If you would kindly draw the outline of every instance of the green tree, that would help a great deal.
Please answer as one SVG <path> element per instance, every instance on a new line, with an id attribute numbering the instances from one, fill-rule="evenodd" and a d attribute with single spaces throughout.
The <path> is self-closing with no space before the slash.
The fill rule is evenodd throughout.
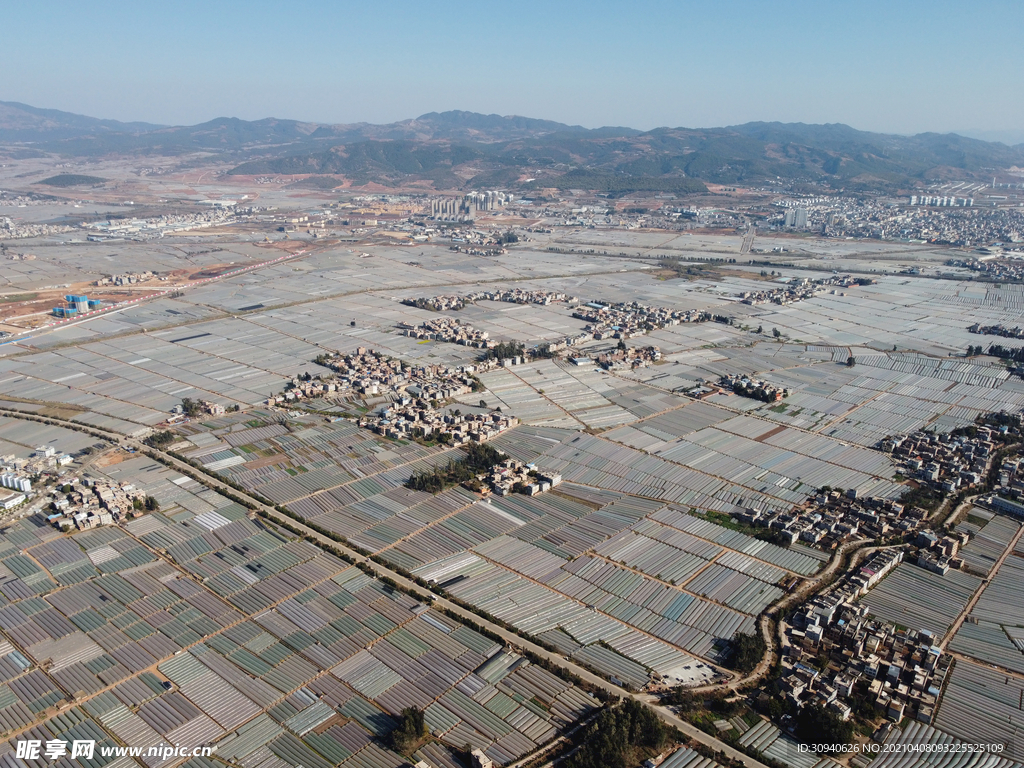
<path id="1" fill-rule="evenodd" d="M 193 418 L 203 413 L 203 405 L 201 401 L 190 399 L 192 398 L 183 398 L 181 402 L 182 411 L 188 417 Z"/>
<path id="2" fill-rule="evenodd" d="M 632 699 L 627 699 L 619 707 L 603 710 L 585 732 L 584 740 L 579 749 L 565 761 L 566 768 L 629 768 L 640 764 L 647 757 L 654 755 L 671 739 L 676 735 L 669 730 L 649 707 Z"/>
<path id="3" fill-rule="evenodd" d="M 766 643 L 760 634 L 737 633 L 732 640 L 729 658 L 729 665 L 745 673 L 754 670 L 764 657 L 767 650 Z"/>
<path id="4" fill-rule="evenodd" d="M 488 349 L 484 355 L 483 359 L 500 359 L 518 357 L 524 356 L 525 350 L 525 346 L 521 343 L 510 341 L 498 343 L 495 347 Z"/>
<path id="5" fill-rule="evenodd" d="M 777 327 L 772 329 L 772 331 L 774 338 L 780 338 L 782 334 L 781 333 Z"/>
<path id="6" fill-rule="evenodd" d="M 159 503 L 155 497 L 149 495 L 145 497 L 145 501 L 144 503 L 146 510 L 153 511 L 158 511 L 160 507 Z"/>
<path id="7" fill-rule="evenodd" d="M 389 735 L 390 746 L 396 751 L 403 754 L 410 754 L 428 734 L 423 711 L 414 707 L 407 707 L 401 711 L 399 722 L 395 729 Z"/>
<path id="8" fill-rule="evenodd" d="M 845 721 L 838 715 L 822 707 L 814 705 L 809 705 L 803 707 L 797 715 L 796 734 L 801 741 L 811 744 L 830 744 L 843 745 L 852 743 L 854 732 L 854 724 L 850 721 Z"/>
<path id="9" fill-rule="evenodd" d="M 150 446 L 156 448 L 160 448 L 166 446 L 175 441 L 176 435 L 169 430 L 164 430 L 153 434 L 145 439 L 145 443 Z"/>
<path id="10" fill-rule="evenodd" d="M 853 355 L 849 355 L 847 359 L 846 364 L 847 367 L 854 367 L 856 363 L 855 358 Z"/>
<path id="11" fill-rule="evenodd" d="M 465 456 L 461 461 L 449 460 L 447 464 L 440 465 L 414 473 L 405 484 L 407 488 L 435 494 L 452 485 L 471 480 L 507 457 L 492 446 L 479 443 L 470 443 L 465 448 Z"/>

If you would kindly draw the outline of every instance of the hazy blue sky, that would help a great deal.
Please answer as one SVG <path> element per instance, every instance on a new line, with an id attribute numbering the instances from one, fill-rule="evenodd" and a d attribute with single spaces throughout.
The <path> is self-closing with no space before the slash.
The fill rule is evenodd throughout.
<path id="1" fill-rule="evenodd" d="M 37 0 L 6 5 L 0 35 L 0 99 L 124 120 L 188 125 L 224 115 L 252 119 L 273 116 L 321 122 L 386 122 L 449 109 L 527 115 L 594 127 L 603 125 L 708 127 L 760 120 L 846 123 L 862 129 L 907 133 L 931 130 L 1010 131 L 1024 135 L 1024 69 L 1020 61 L 1023 0 L 919 0 L 782 2 L 727 0 L 660 2 L 456 2 L 314 2 L 52 2 Z"/>

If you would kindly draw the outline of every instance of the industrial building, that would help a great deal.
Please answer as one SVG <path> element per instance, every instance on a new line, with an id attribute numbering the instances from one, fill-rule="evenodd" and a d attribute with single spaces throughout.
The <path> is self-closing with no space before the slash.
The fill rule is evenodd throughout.
<path id="1" fill-rule="evenodd" d="M 102 300 L 89 299 L 87 295 L 67 295 L 64 298 L 67 306 L 57 307 L 53 307 L 53 315 L 60 318 L 65 318 L 77 316 L 98 308 L 102 305 Z"/>
<path id="2" fill-rule="evenodd" d="M 1024 505 L 1019 502 L 1004 498 L 997 495 L 993 495 L 988 499 L 988 503 L 993 509 L 1010 514 L 1017 517 L 1024 518 Z"/>

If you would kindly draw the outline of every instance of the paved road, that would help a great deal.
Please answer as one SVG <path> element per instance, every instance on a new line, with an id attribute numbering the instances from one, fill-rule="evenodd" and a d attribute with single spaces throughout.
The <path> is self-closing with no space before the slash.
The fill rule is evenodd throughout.
<path id="1" fill-rule="evenodd" d="M 285 253 L 277 258 L 253 264 L 245 265 L 212 277 L 198 279 L 189 283 L 167 287 L 138 297 L 134 299 L 129 298 L 106 307 L 92 311 L 82 316 L 52 323 L 32 329 L 22 331 L 7 339 L 3 344 L 19 344 L 58 331 L 119 313 L 144 303 L 164 298 L 173 293 L 181 292 L 242 274 L 259 270 L 269 266 L 277 266 L 319 251 L 314 248 L 308 248 L 291 253 Z M 323 250 L 326 244 L 318 249 Z"/>
<path id="2" fill-rule="evenodd" d="M 990 576 L 984 579 L 982 585 L 974 594 L 971 599 L 961 612 L 949 630 L 938 645 L 941 649 L 945 650 L 947 645 L 955 635 L 971 612 L 990 582 L 991 575 L 997 573 L 1008 556 L 1013 550 L 1024 533 L 1024 527 L 1020 527 L 989 572 Z"/>
<path id="3" fill-rule="evenodd" d="M 197 478 L 210 487 L 219 488 L 245 500 L 259 510 L 260 514 L 276 522 L 287 525 L 340 552 L 358 563 L 366 563 L 378 576 L 390 578 L 403 589 L 420 599 L 452 613 L 469 622 L 483 626 L 511 646 L 526 650 L 579 677 L 594 686 L 620 697 L 630 696 L 644 702 L 643 696 L 630 693 L 566 659 L 513 633 L 444 598 L 438 597 L 405 577 L 371 560 L 338 542 L 315 531 L 295 520 L 237 490 L 207 476 L 173 457 L 158 451 L 153 451 L 182 471 Z M 768 768 L 763 764 L 700 730 L 662 707 L 653 707 L 663 721 L 677 728 L 690 738 L 725 753 L 731 758 L 739 761 L 749 768 Z M 137 441 L 129 440 L 123 442 L 134 443 L 141 447 Z"/>
<path id="4" fill-rule="evenodd" d="M 786 596 L 759 617 L 759 629 L 767 647 L 765 655 L 756 668 L 745 676 L 723 683 L 692 688 L 696 692 L 713 692 L 728 689 L 736 691 L 760 680 L 767 674 L 775 662 L 783 628 L 780 620 L 778 638 L 771 633 L 772 621 L 777 617 L 782 617 L 797 604 L 805 601 L 835 574 L 846 553 L 863 546 L 869 539 L 860 539 L 847 542 L 838 549 L 826 566 L 813 577 L 805 579 L 798 588 Z"/>
<path id="5" fill-rule="evenodd" d="M 753 223 L 749 223 L 748 228 L 741 245 L 741 254 L 747 254 L 750 252 L 756 232 L 756 228 Z"/>
<path id="6" fill-rule="evenodd" d="M 89 426 L 90 432 L 102 434 L 120 446 L 159 455 L 165 462 L 211 488 L 224 491 L 243 500 L 268 519 L 288 526 L 340 552 L 355 562 L 367 564 L 377 576 L 390 578 L 403 589 L 425 602 L 446 610 L 468 622 L 483 626 L 510 646 L 528 651 L 560 668 L 577 676 L 590 684 L 618 697 L 631 696 L 637 700 L 646 703 L 644 696 L 630 693 L 560 655 L 535 644 L 522 637 L 422 588 L 414 582 L 350 549 L 341 543 L 319 533 L 242 492 L 160 450 L 149 448 L 137 440 Z M 768 768 L 764 764 L 709 735 L 662 707 L 651 707 L 664 722 L 679 729 L 686 736 L 725 754 L 748 768 Z M 57 426 L 67 426 L 66 422 L 56 419 L 35 416 L 32 418 Z M 1 414 L 24 418 L 24 414 L 0 409 Z"/>

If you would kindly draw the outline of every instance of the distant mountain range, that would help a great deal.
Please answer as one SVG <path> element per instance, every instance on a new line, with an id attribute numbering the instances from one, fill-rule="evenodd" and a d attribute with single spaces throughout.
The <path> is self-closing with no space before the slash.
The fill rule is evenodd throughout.
<path id="1" fill-rule="evenodd" d="M 860 131 L 841 124 L 757 123 L 710 129 L 662 128 L 646 132 L 624 127 L 589 129 L 541 119 L 450 111 L 389 124 L 321 124 L 270 118 L 253 122 L 223 117 L 195 126 L 164 126 L 103 120 L 11 102 L 0 102 L 0 143 L 16 151 L 33 150 L 71 156 L 99 156 L 117 154 L 182 155 L 198 151 L 215 152 L 237 165 L 228 173 L 239 175 L 317 175 L 327 187 L 346 179 L 356 185 L 370 182 L 392 186 L 425 181 L 436 188 L 531 187 L 581 188 L 615 195 L 641 191 L 686 193 L 706 190 L 705 183 L 755 185 L 782 180 L 788 183 L 822 183 L 853 190 L 898 190 L 922 180 L 988 178 L 1013 166 L 1024 167 L 1024 145 L 1011 146 L 948 134 L 889 135 Z"/>
<path id="2" fill-rule="evenodd" d="M 51 142 L 100 135 L 150 131 L 165 127 L 142 122 L 127 123 L 111 120 L 104 120 L 51 109 L 41 109 L 20 103 L 0 101 L 0 142 L 30 143 Z"/>

